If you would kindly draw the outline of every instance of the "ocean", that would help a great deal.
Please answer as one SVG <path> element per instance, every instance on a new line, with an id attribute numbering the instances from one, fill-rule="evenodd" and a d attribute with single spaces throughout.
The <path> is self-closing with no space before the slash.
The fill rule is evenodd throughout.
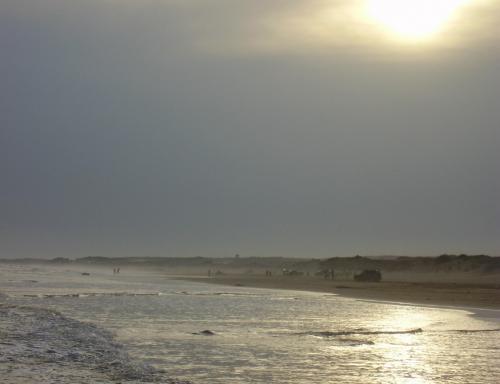
<path id="1" fill-rule="evenodd" d="M 41 349 L 40 340 L 49 345 L 53 338 L 73 337 L 71 333 L 79 333 L 79 340 L 98 336 L 101 344 L 108 336 L 112 339 L 102 353 L 99 379 L 88 377 L 85 382 L 126 382 L 123 378 L 106 376 L 101 367 L 105 353 L 112 353 L 112 364 L 124 367 L 130 364 L 154 369 L 164 376 L 198 384 L 269 383 L 362 383 L 399 384 L 500 383 L 500 311 L 474 311 L 470 310 L 363 301 L 322 293 L 220 286 L 169 279 L 158 274 L 124 270 L 117 276 L 106 270 L 90 270 L 88 277 L 77 270 L 44 267 L 0 265 L 0 291 L 8 296 L 1 299 L 10 309 L 11 327 L 23 317 L 30 316 L 21 308 L 28 308 L 32 311 L 53 311 L 54 315 L 42 317 L 50 336 L 39 336 L 34 347 L 19 348 L 15 343 L 28 343 L 20 334 L 0 348 L 0 376 L 8 383 L 17 383 L 30 376 L 25 365 L 21 374 L 15 368 L 28 364 L 25 355 Z M 41 378 L 45 363 L 57 364 L 60 356 L 61 370 L 72 368 L 70 354 L 76 354 L 80 369 L 96 370 L 100 359 L 90 357 L 95 347 L 87 346 L 84 352 L 78 350 L 82 345 L 73 342 L 60 345 L 48 361 L 36 354 Z M 135 382 L 148 382 L 147 370 L 128 379 Z M 60 336 L 56 328 L 64 326 L 67 331 Z M 85 352 L 87 359 L 79 358 Z"/>

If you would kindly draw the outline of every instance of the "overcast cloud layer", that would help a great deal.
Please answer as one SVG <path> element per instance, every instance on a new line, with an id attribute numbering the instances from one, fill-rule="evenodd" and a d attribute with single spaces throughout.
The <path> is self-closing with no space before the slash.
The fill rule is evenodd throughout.
<path id="1" fill-rule="evenodd" d="M 360 254 L 399 254 L 430 255 L 450 252 L 500 254 L 500 53 L 497 26 L 500 21 L 500 5 L 494 1 L 480 1 L 464 11 L 462 23 L 452 24 L 441 41 L 412 47 L 389 41 L 364 20 L 352 17 L 355 1 L 147 0 L 3 0 L 0 4 L 0 181 L 0 257 L 31 257 L 130 256 L 134 255 L 197 256 L 268 255 L 320 257 Z"/>

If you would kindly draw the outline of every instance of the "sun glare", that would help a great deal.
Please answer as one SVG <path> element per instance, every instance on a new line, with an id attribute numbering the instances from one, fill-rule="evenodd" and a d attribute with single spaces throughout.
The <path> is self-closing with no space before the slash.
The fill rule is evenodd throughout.
<path id="1" fill-rule="evenodd" d="M 403 39 L 420 40 L 431 38 L 443 29 L 449 20 L 450 21 L 460 7 L 471 0 L 368 0 L 368 11 L 371 18 L 375 20 L 396 36 Z"/>

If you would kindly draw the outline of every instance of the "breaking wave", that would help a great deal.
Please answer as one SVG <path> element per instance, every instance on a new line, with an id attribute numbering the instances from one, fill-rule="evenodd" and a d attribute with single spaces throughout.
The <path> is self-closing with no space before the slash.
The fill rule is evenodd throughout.
<path id="1" fill-rule="evenodd" d="M 180 291 L 176 291 L 172 293 L 176 295 L 195 296 L 205 296 L 209 297 L 218 296 L 224 296 L 245 297 L 262 297 L 265 295 L 252 293 L 234 292 L 196 292 Z"/>
<path id="2" fill-rule="evenodd" d="M 474 329 L 470 330 L 464 329 L 452 330 L 448 332 L 466 333 L 476 333 L 495 332 L 500 332 L 500 328 L 496 328 L 498 329 Z"/>
<path id="3" fill-rule="evenodd" d="M 24 294 L 23 297 L 36 298 L 48 298 L 71 297 L 79 298 L 83 297 L 91 297 L 114 296 L 159 296 L 163 294 L 159 292 L 142 293 L 120 292 L 84 292 L 82 293 L 58 294 Z"/>
<path id="4" fill-rule="evenodd" d="M 163 372 L 141 362 L 135 361 L 130 357 L 122 345 L 114 340 L 112 333 L 89 323 L 81 322 L 67 317 L 55 311 L 34 307 L 0 304 L 1 341 L 0 346 L 0 363 L 14 364 L 19 370 L 24 366 L 35 366 L 40 367 L 40 361 L 46 367 L 51 365 L 57 369 L 50 369 L 49 375 L 54 374 L 63 375 L 70 369 L 88 372 L 91 377 L 92 372 L 107 377 L 111 380 L 126 382 L 151 383 L 186 384 L 188 383 L 166 378 Z M 48 372 L 39 372 L 41 377 Z M 53 378 L 46 381 L 51 382 Z"/>
<path id="5" fill-rule="evenodd" d="M 413 334 L 422 333 L 423 331 L 420 327 L 415 329 L 400 331 L 392 331 L 388 330 L 378 331 L 373 331 L 360 329 L 340 331 L 309 331 L 297 333 L 294 335 L 303 336 L 312 336 L 328 338 L 343 336 L 364 335 L 380 335 L 403 334 Z"/>
<path id="6" fill-rule="evenodd" d="M 293 335 L 302 336 L 312 336 L 324 338 L 330 338 L 350 336 L 388 335 L 409 334 L 418 334 L 424 332 L 423 328 L 414 328 L 416 329 L 404 330 L 370 330 L 360 329 L 336 331 L 309 331 L 296 333 Z M 475 333 L 496 332 L 500 332 L 500 328 L 496 328 L 492 329 L 463 329 L 441 330 L 431 330 L 425 331 L 430 333 Z"/>

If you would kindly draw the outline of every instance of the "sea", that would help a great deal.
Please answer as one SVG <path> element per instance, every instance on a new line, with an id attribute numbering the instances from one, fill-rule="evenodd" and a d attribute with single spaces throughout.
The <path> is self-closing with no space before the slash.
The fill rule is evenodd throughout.
<path id="1" fill-rule="evenodd" d="M 425 384 L 459 384 L 500 383 L 500 311 L 419 306 L 402 303 L 364 301 L 323 293 L 224 286 L 177 280 L 155 273 L 123 270 L 114 275 L 112 269 L 91 270 L 87 276 L 79 270 L 41 266 L 0 265 L 0 290 L 4 295 L 3 302 L 15 311 L 18 318 L 29 315 L 20 312 L 22 308 L 53 312 L 53 323 L 45 328 L 51 337 L 71 337 L 70 332 L 89 333 L 89 338 L 99 330 L 106 331 L 126 354 L 128 361 L 115 364 L 127 364 L 131 361 L 157 370 L 167 377 L 198 384 L 268 383 Z M 5 380 L 16 375 L 16 363 L 24 361 L 27 350 L 12 352 L 24 336 L 17 336 L 14 341 L 6 342 L 0 356 L 0 374 Z M 51 353 L 67 362 L 60 369 L 72 366 L 65 357 L 79 353 L 79 344 L 74 342 Z M 64 335 L 58 335 L 58 322 L 71 318 L 72 325 Z M 106 380 L 103 375 L 97 382 L 121 382 L 118 378 Z M 89 358 L 80 364 L 97 364 L 96 359 Z M 47 360 L 39 359 L 40 370 Z M 147 381 L 135 376 L 137 382 Z"/>

